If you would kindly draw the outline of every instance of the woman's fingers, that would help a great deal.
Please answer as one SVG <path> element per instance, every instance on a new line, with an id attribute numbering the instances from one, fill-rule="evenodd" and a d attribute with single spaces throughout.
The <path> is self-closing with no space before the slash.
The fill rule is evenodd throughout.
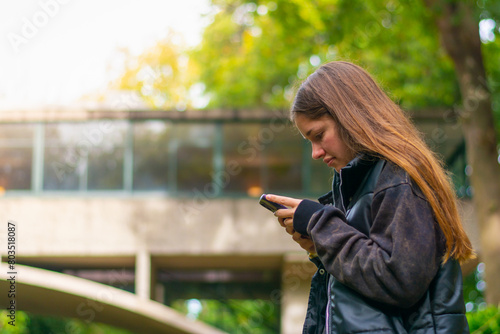
<path id="1" fill-rule="evenodd" d="M 285 218 L 284 221 L 284 225 L 285 229 L 288 234 L 292 235 L 296 232 L 295 231 L 293 227 L 293 219 L 291 218 Z"/>
<path id="2" fill-rule="evenodd" d="M 296 242 L 300 244 L 301 240 L 302 242 L 302 237 L 303 237 L 300 233 L 296 232 L 293 234 L 292 235 L 292 239 Z"/>
<path id="3" fill-rule="evenodd" d="M 302 200 L 300 199 L 293 198 L 289 197 L 275 195 L 271 194 L 266 194 L 266 198 L 271 201 L 277 203 L 290 207 L 294 208 L 298 206 Z"/>
<path id="4" fill-rule="evenodd" d="M 316 252 L 314 243 L 310 237 L 299 234 L 301 233 L 296 232 L 292 235 L 292 239 L 299 244 L 299 246 L 310 253 L 314 253 Z"/>
<path id="5" fill-rule="evenodd" d="M 279 218 L 289 218 L 293 217 L 295 210 L 296 209 L 280 209 L 276 211 L 275 211 L 274 215 Z"/>
<path id="6" fill-rule="evenodd" d="M 278 219 L 281 226 L 285 228 L 286 232 L 291 235 L 297 234 L 294 229 L 293 224 L 293 217 L 296 209 L 302 200 L 294 198 L 270 194 L 266 194 L 266 199 L 273 202 L 289 207 L 285 209 L 280 209 L 273 213 Z"/>

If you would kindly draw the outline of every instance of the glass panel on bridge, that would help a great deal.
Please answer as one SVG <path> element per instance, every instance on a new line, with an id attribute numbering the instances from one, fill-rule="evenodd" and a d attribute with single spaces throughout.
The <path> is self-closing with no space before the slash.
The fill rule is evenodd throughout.
<path id="1" fill-rule="evenodd" d="M 133 189 L 141 191 L 145 190 L 162 191 L 172 190 L 172 184 L 169 184 L 169 175 L 172 171 L 170 165 L 176 161 L 171 162 L 169 152 L 176 152 L 176 143 L 173 131 L 174 131 L 172 123 L 167 121 L 153 120 L 151 121 L 138 122 L 133 124 Z"/>
<path id="2" fill-rule="evenodd" d="M 33 124 L 2 124 L 0 132 L 0 192 L 2 193 L 8 190 L 31 190 L 32 174 L 33 136 L 34 128 Z"/>

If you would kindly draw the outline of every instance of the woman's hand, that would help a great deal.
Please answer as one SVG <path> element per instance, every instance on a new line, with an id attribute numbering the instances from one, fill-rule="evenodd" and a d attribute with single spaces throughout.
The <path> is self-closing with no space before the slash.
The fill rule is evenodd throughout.
<path id="1" fill-rule="evenodd" d="M 277 203 L 284 205 L 288 207 L 287 209 L 283 209 L 277 210 L 274 214 L 278 219 L 280 225 L 284 227 L 287 233 L 291 235 L 295 232 L 293 228 L 293 217 L 296 209 L 302 200 L 293 198 L 275 195 L 266 195 L 266 198 L 271 201 Z"/>
<path id="2" fill-rule="evenodd" d="M 315 253 L 315 247 L 313 242 L 311 238 L 307 236 L 302 235 L 294 230 L 293 225 L 293 219 L 296 208 L 298 207 L 302 200 L 289 197 L 274 195 L 265 195 L 268 200 L 290 207 L 287 209 L 282 209 L 278 210 L 274 213 L 278 220 L 280 225 L 284 227 L 287 233 L 291 235 L 293 240 L 298 243 L 300 247 L 304 249 L 310 253 Z"/>
<path id="3" fill-rule="evenodd" d="M 316 254 L 316 251 L 314 243 L 310 237 L 308 236 L 301 235 L 300 233 L 296 232 L 292 235 L 292 239 L 299 244 L 299 246 L 311 254 Z"/>

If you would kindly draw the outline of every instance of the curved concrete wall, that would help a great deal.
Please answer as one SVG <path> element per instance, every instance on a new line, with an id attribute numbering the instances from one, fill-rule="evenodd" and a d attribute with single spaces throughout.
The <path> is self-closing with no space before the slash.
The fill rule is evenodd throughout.
<path id="1" fill-rule="evenodd" d="M 105 285 L 79 278 L 45 270 L 17 265 L 16 298 L 16 305 L 17 309 L 41 314 L 62 316 L 79 319 L 85 322 L 99 322 L 130 330 L 136 333 L 161 333 L 184 334 L 192 333 L 207 334 L 223 334 L 224 332 L 200 322 L 191 320 L 170 308 L 154 301 L 141 299 L 134 294 Z M 5 265 L 1 265 L 2 279 L 0 283 L 0 291 L 8 291 L 10 283 L 4 275 L 8 270 Z M 0 298 L 0 304 L 4 310 L 10 302 L 6 293 L 1 293 Z M 66 328 L 66 332 L 72 333 L 71 328 Z"/>

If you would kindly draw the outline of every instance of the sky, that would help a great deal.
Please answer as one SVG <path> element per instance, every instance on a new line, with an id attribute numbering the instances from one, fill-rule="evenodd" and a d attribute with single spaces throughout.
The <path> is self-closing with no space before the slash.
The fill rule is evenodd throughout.
<path id="1" fill-rule="evenodd" d="M 119 48 L 127 48 L 134 54 L 138 54 L 162 38 L 171 29 L 181 34 L 189 45 L 195 45 L 200 41 L 202 29 L 208 23 L 205 15 L 210 11 L 209 0 L 32 0 L 14 1 L 0 0 L 0 109 L 9 109 L 39 107 L 46 105 L 69 105 L 84 95 L 103 90 L 116 72 L 110 71 L 119 61 Z"/>

